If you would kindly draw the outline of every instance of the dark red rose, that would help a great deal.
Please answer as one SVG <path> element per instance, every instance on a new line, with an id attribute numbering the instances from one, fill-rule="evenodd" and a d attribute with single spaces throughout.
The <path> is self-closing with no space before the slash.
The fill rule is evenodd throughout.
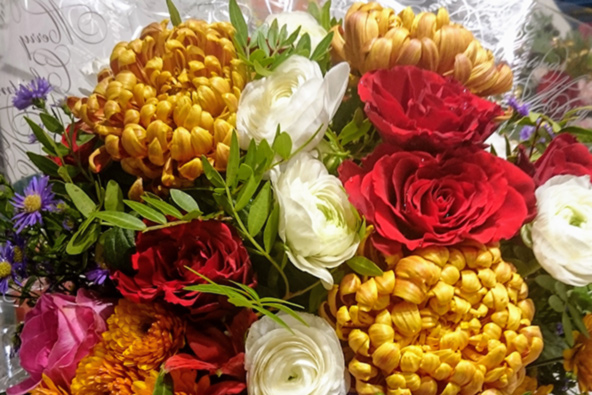
<path id="1" fill-rule="evenodd" d="M 220 395 L 241 394 L 246 388 L 246 373 L 244 368 L 245 346 L 244 342 L 248 328 L 257 320 L 257 316 L 250 310 L 244 309 L 233 318 L 232 323 L 225 325 L 209 322 L 206 326 L 194 327 L 188 327 L 186 335 L 187 344 L 189 349 L 187 353 L 181 353 L 170 358 L 165 363 L 165 369 L 171 372 L 175 392 L 196 393 L 204 395 Z"/>
<path id="2" fill-rule="evenodd" d="M 572 77 L 563 71 L 555 70 L 546 73 L 541 79 L 537 88 L 537 93 L 543 102 L 552 108 L 547 110 L 549 111 L 560 109 L 564 106 L 566 111 L 583 104 L 577 99 L 579 95 L 579 90 Z"/>
<path id="3" fill-rule="evenodd" d="M 250 259 L 247 252 L 235 230 L 225 223 L 214 221 L 193 221 L 186 224 L 138 234 L 136 242 L 136 252 L 132 257 L 132 263 L 135 274 L 131 277 L 118 270 L 113 276 L 119 290 L 123 296 L 136 303 L 151 301 L 161 297 L 167 302 L 191 308 L 194 314 L 207 313 L 218 310 L 222 299 L 214 295 L 184 290 L 186 286 L 202 284 L 206 281 L 186 268 L 186 266 L 216 282 L 224 284 L 230 280 L 251 286 L 254 284 Z"/>
<path id="4" fill-rule="evenodd" d="M 88 167 L 89 157 L 92 152 L 97 139 L 97 137 L 90 134 L 91 133 L 87 128 L 86 124 L 80 121 L 72 125 L 68 126 L 62 136 L 61 142 L 65 147 L 70 148 L 70 140 L 72 143 L 72 153 L 64 157 L 65 164 L 73 165 L 77 165 L 78 160 L 83 167 Z M 86 140 L 83 144 L 79 145 L 77 141 L 79 134 L 84 135 Z M 51 157 L 52 160 L 61 166 L 62 162 L 59 157 Z"/>
<path id="5" fill-rule="evenodd" d="M 551 178 L 558 175 L 573 175 L 577 176 L 590 175 L 592 178 L 592 155 L 585 145 L 577 142 L 577 140 L 574 136 L 567 134 L 561 134 L 553 139 L 541 157 L 534 164 L 535 169 L 534 180 L 537 186 L 542 185 Z"/>
<path id="6" fill-rule="evenodd" d="M 383 145 L 363 161 L 363 166 L 359 167 L 351 162 L 345 162 L 338 171 L 353 204 L 386 242 L 400 242 L 411 250 L 432 245 L 450 245 L 469 239 L 484 243 L 492 242 L 513 237 L 526 220 L 533 217 L 535 208 L 534 185 L 531 177 L 509 162 L 480 149 L 465 147 L 435 155 L 417 151 L 402 151 L 396 148 Z"/>
<path id="7" fill-rule="evenodd" d="M 380 70 L 367 73 L 360 80 L 358 90 L 361 99 L 365 104 L 365 112 L 385 141 L 393 143 L 408 149 L 422 149 L 456 145 L 463 142 L 482 143 L 495 130 L 494 118 L 502 114 L 501 107 L 471 93 L 458 82 L 443 77 L 436 73 L 411 66 L 397 66 L 389 70 Z"/>

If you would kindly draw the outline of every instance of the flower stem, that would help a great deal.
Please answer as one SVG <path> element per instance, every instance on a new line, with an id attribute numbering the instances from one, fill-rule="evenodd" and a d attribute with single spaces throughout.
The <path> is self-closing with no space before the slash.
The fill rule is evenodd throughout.
<path id="1" fill-rule="evenodd" d="M 563 356 L 558 356 L 560 357 L 557 357 L 542 361 L 534 363 L 533 364 L 529 366 L 529 368 L 540 367 L 545 366 L 556 363 L 561 362 L 565 359 L 564 358 Z"/>
<path id="2" fill-rule="evenodd" d="M 284 296 L 283 300 L 289 300 L 298 296 L 305 294 L 313 289 L 320 284 L 320 279 L 309 286 L 301 290 L 294 292 L 292 292 Z"/>

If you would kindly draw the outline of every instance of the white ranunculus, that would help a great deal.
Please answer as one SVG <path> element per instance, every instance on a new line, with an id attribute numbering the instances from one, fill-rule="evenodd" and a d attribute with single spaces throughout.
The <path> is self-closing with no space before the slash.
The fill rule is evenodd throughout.
<path id="1" fill-rule="evenodd" d="M 277 315 L 291 328 L 292 333 L 268 317 L 264 317 L 253 324 L 249 331 L 246 341 L 245 366 L 247 373 L 247 386 L 249 395 L 346 395 L 345 364 L 342 348 L 333 328 L 321 318 L 308 313 L 299 313 L 300 317 L 309 325 L 307 326 L 289 315 L 281 313 Z"/>
<path id="2" fill-rule="evenodd" d="M 294 11 L 292 12 L 286 12 L 275 14 L 271 14 L 266 18 L 265 23 L 270 26 L 274 20 L 277 20 L 278 26 L 280 28 L 285 25 L 288 33 L 288 36 L 294 32 L 300 27 L 299 38 L 307 32 L 311 40 L 311 54 L 316 47 L 328 33 L 311 14 L 303 11 Z"/>
<path id="3" fill-rule="evenodd" d="M 360 241 L 358 233 L 359 223 L 359 216 L 348 200 L 348 197 L 339 179 L 329 173 L 323 163 L 308 153 L 299 153 L 287 163 L 271 172 L 271 178 L 280 209 L 279 235 L 286 245 L 288 257 L 298 269 L 307 272 L 320 279 L 327 289 L 333 286 L 333 278 L 328 269 L 335 268 L 354 255 Z"/>
<path id="4" fill-rule="evenodd" d="M 236 124 L 240 139 L 241 148 L 247 149 L 252 138 L 258 143 L 265 139 L 272 145 L 278 126 L 291 136 L 293 152 L 304 145 L 319 130 L 314 139 L 305 148 L 306 152 L 313 149 L 322 139 L 329 123 L 340 105 L 347 86 L 350 71 L 348 63 L 340 63 L 329 70 L 324 78 L 318 64 L 302 56 L 294 55 L 285 60 L 270 76 L 248 83 L 242 93 L 239 101 Z"/>
<path id="5" fill-rule="evenodd" d="M 541 265 L 554 278 L 569 285 L 582 286 L 592 283 L 592 186 L 589 175 L 583 176 L 564 175 L 554 177 L 550 179 L 536 190 L 538 212 L 532 226 L 532 237 L 534 254 Z"/>

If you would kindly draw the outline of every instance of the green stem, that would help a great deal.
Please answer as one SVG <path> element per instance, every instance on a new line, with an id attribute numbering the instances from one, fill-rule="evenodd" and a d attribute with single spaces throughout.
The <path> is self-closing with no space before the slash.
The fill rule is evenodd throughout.
<path id="1" fill-rule="evenodd" d="M 142 233 L 146 233 L 147 232 L 166 228 L 189 223 L 192 221 L 183 220 L 179 220 L 177 221 L 169 222 L 165 224 L 153 226 L 148 227 L 142 231 Z"/>
<path id="2" fill-rule="evenodd" d="M 320 280 L 319 280 L 307 287 L 301 290 L 287 294 L 284 298 L 284 300 L 289 300 L 298 296 L 305 294 L 313 289 L 320 284 Z"/>
<path id="3" fill-rule="evenodd" d="M 554 358 L 538 362 L 533 363 L 532 365 L 528 366 L 530 368 L 541 367 L 556 363 L 561 362 L 565 359 L 564 358 L 563 356 L 559 356 Z"/>

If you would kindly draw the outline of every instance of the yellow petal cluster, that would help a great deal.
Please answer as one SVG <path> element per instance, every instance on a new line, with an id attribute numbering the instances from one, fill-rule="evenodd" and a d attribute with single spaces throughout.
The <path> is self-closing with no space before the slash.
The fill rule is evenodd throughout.
<path id="1" fill-rule="evenodd" d="M 412 256 L 386 258 L 386 270 L 382 276 L 362 277 L 352 273 L 345 276 L 340 285 L 333 288 L 320 313 L 332 322 L 340 339 L 347 343 L 346 354 L 350 356 L 348 368 L 355 381 L 355 388 L 359 394 L 414 395 L 466 395 L 483 394 L 487 395 L 512 394 L 524 378 L 525 367 L 539 356 L 544 346 L 539 328 L 531 325 L 534 313 L 534 304 L 527 297 L 527 286 L 512 264 L 502 261 L 499 246 L 473 243 L 465 243 L 452 247 L 431 247 L 414 251 Z"/>
<path id="2" fill-rule="evenodd" d="M 228 157 L 231 133 L 234 127 L 239 98 L 247 80 L 246 67 L 237 57 L 232 41 L 234 30 L 230 23 L 222 22 L 210 24 L 204 21 L 189 20 L 171 29 L 167 28 L 168 21 L 153 23 L 145 28 L 138 39 L 117 44 L 110 57 L 110 68 L 100 73 L 98 85 L 90 96 L 77 101 L 70 100 L 72 111 L 103 139 L 105 144 L 91 155 L 90 168 L 98 172 L 97 162 L 106 157 L 119 161 L 126 172 L 147 179 L 160 179 L 165 186 L 180 186 L 188 184 L 202 174 L 201 156 L 205 155 L 218 170 L 225 170 Z"/>
<path id="3" fill-rule="evenodd" d="M 460 25 L 450 22 L 448 12 L 441 8 L 437 13 L 423 12 L 416 15 L 410 7 L 397 14 L 391 9 L 382 7 L 379 3 L 373 2 L 365 3 L 357 2 L 350 7 L 345 17 L 343 26 L 333 27 L 332 56 L 335 62 L 348 61 L 352 69 L 361 74 L 371 70 L 391 68 L 396 65 L 414 65 L 456 79 L 477 95 L 484 96 L 498 94 L 508 91 L 512 85 L 513 77 L 511 69 L 505 64 L 496 65 L 492 52 L 483 48 L 470 31 Z"/>
<path id="4" fill-rule="evenodd" d="M 68 395 L 68 392 L 62 388 L 57 386 L 49 377 L 43 374 L 41 383 L 30 392 L 31 395 Z"/>
<path id="5" fill-rule="evenodd" d="M 76 374 L 71 386 L 72 395 L 82 394 L 97 395 L 108 393 L 143 395 L 150 392 L 154 385 L 155 374 L 166 359 L 176 353 L 184 344 L 184 336 L 185 326 L 183 321 L 173 313 L 156 304 L 135 304 L 122 298 L 115 309 L 115 313 L 107 319 L 108 330 L 102 334 L 103 339 L 94 347 L 92 352 L 79 363 Z"/>
<path id="6" fill-rule="evenodd" d="M 574 347 L 571 349 L 564 351 L 564 368 L 568 371 L 572 371 L 576 374 L 579 384 L 580 392 L 585 393 L 592 390 L 592 314 L 588 314 L 583 320 L 589 333 L 590 337 L 586 337 L 584 334 L 578 333 Z"/>
<path id="7" fill-rule="evenodd" d="M 537 379 L 527 376 L 526 375 L 523 381 L 514 392 L 513 395 L 523 395 L 529 393 L 532 395 L 547 395 L 551 394 L 553 389 L 553 385 L 549 385 L 540 387 L 538 385 Z"/>

